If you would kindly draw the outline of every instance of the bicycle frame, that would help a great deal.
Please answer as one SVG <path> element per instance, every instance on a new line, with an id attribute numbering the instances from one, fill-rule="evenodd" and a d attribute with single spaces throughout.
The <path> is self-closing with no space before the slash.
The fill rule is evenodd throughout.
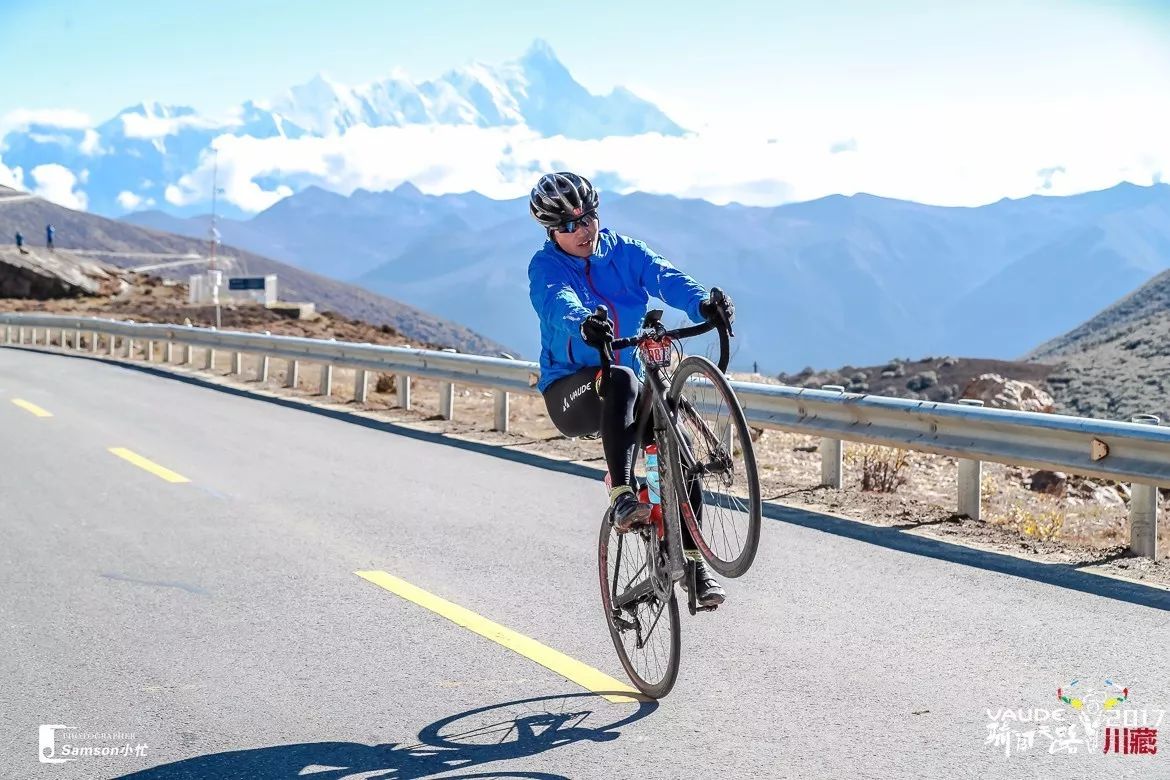
<path id="1" fill-rule="evenodd" d="M 637 421 L 636 442 L 644 442 L 647 425 L 653 424 L 654 439 L 660 451 L 658 462 L 662 514 L 666 551 L 666 561 L 660 560 L 662 542 L 654 533 L 647 557 L 650 569 L 645 579 L 621 594 L 612 593 L 612 605 L 620 610 L 636 603 L 654 591 L 662 604 L 669 598 L 670 590 L 688 573 L 687 562 L 682 551 L 683 495 L 679 494 L 678 485 L 685 485 L 685 475 L 672 473 L 676 463 L 682 469 L 696 462 L 694 454 L 678 427 L 677 410 L 667 407 L 668 383 L 663 368 L 650 368 L 635 417 Z M 726 369 L 729 328 L 708 324 L 666 332 L 660 323 L 661 311 L 656 310 L 648 314 L 641 333 L 633 338 L 615 342 L 602 350 L 604 376 L 603 387 L 611 364 L 613 346 L 636 346 L 648 338 L 687 338 L 719 327 L 721 347 L 720 370 Z M 689 611 L 693 614 L 696 610 L 694 586 L 688 588 Z M 685 498 L 689 508 L 689 494 Z"/>

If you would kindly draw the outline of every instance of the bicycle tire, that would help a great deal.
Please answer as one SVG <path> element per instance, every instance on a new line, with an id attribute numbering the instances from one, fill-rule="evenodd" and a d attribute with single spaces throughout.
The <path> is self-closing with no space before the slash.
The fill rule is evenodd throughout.
<path id="1" fill-rule="evenodd" d="M 712 472 L 701 478 L 703 499 L 702 525 L 692 511 L 682 511 L 683 519 L 703 558 L 717 573 L 730 578 L 740 577 L 750 569 L 758 551 L 762 522 L 762 501 L 754 449 L 743 409 L 723 373 L 706 357 L 691 355 L 681 361 L 673 376 L 668 397 L 668 405 L 675 413 L 680 432 L 687 433 L 705 448 L 706 465 L 718 463 L 726 472 Z M 720 431 L 713 431 L 699 410 L 707 408 L 684 395 L 689 381 L 697 378 L 710 383 L 708 407 L 718 402 L 726 407 L 726 426 L 735 437 L 729 453 L 722 437 L 721 413 L 715 417 Z M 690 495 L 683 472 L 679 448 L 675 446 L 671 455 L 677 461 L 671 464 L 676 493 L 680 498 Z M 727 517 L 743 515 L 743 522 L 734 521 L 731 538 L 727 532 Z"/>
<path id="2" fill-rule="evenodd" d="M 644 549 L 646 545 L 638 529 L 623 534 L 616 532 L 608 510 L 602 519 L 598 553 L 600 581 L 603 611 L 616 652 L 630 680 L 642 694 L 655 699 L 663 698 L 670 692 L 677 678 L 681 655 L 680 616 L 675 587 L 671 586 L 669 601 L 663 604 L 651 629 L 651 633 L 662 629 L 657 623 L 665 616 L 669 632 L 668 645 L 664 652 L 665 659 L 655 654 L 660 672 L 656 680 L 647 679 L 645 672 L 639 670 L 626 645 L 626 640 L 633 630 L 619 627 L 615 621 L 612 593 L 614 588 L 613 577 L 619 575 L 610 571 L 610 559 L 611 542 L 616 542 L 620 551 L 628 542 L 635 543 Z M 640 620 L 643 616 L 636 611 L 633 618 Z M 656 597 L 653 602 L 662 604 Z M 663 659 L 666 667 L 661 668 Z M 648 613 L 654 612 L 652 606 Z M 620 561 L 614 561 L 616 567 Z"/>

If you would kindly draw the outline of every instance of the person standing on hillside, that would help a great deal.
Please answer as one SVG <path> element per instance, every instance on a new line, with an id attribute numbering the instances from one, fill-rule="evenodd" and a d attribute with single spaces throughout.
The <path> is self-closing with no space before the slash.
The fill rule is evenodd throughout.
<path id="1" fill-rule="evenodd" d="M 645 317 L 650 295 L 684 311 L 696 323 L 722 315 L 729 324 L 735 317 L 730 298 L 720 305 L 712 302 L 705 288 L 639 241 L 600 227 L 598 215 L 599 195 L 587 178 L 568 171 L 544 174 L 530 193 L 530 213 L 544 229 L 547 239 L 529 263 L 530 299 L 541 323 L 540 378 L 537 387 L 543 395 L 550 418 L 562 435 L 574 437 L 601 434 L 612 489 L 610 499 L 615 526 L 620 532 L 649 521 L 652 507 L 638 500 L 633 472 L 638 443 L 635 417 L 644 371 L 638 356 L 619 351 L 610 370 L 605 398 L 599 394 L 601 376 L 600 357 L 596 348 L 611 339 L 633 336 Z M 704 606 L 722 604 L 726 595 L 701 558 L 685 527 L 682 541 L 688 558 L 697 563 L 696 598 Z M 593 313 L 599 305 L 607 305 L 611 319 L 601 319 Z"/>
<path id="2" fill-rule="evenodd" d="M 54 227 L 49 223 L 46 227 L 46 246 L 50 251 L 54 251 Z"/>
<path id="3" fill-rule="evenodd" d="M 23 246 L 24 240 L 22 233 L 18 230 L 15 234 L 15 241 L 18 251 L 23 254 L 27 254 L 27 250 L 25 250 Z"/>

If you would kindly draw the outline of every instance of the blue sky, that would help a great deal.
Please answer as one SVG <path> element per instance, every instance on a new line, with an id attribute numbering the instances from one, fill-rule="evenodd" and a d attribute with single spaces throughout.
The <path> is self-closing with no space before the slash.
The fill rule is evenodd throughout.
<path id="1" fill-rule="evenodd" d="M 0 0 L 0 18 L 6 61 L 37 63 L 4 85 L 0 108 L 74 108 L 100 119 L 143 99 L 191 105 L 204 112 L 221 112 L 247 98 L 266 98 L 321 71 L 346 84 L 364 83 L 401 67 L 416 78 L 429 78 L 469 61 L 499 62 L 519 55 L 535 37 L 547 40 L 581 83 L 599 92 L 620 84 L 651 93 L 693 123 L 723 113 L 743 114 L 746 102 L 762 115 L 792 104 L 811 107 L 848 101 L 853 104 L 942 102 L 958 92 L 977 98 L 1051 99 L 1107 91 L 1151 93 L 1170 82 L 1170 2 L 1101 2 L 1030 0 L 1026 3 L 985 0 L 979 3 L 911 0 L 878 2 L 596 2 L 578 4 L 433 0 L 429 2 L 253 0 L 148 3 L 89 0 Z"/>
<path id="2" fill-rule="evenodd" d="M 547 41 L 577 80 L 596 93 L 622 85 L 649 99 L 698 136 L 686 144 L 568 144 L 552 149 L 538 140 L 489 137 L 467 131 L 441 149 L 417 146 L 416 158 L 445 153 L 453 145 L 470 151 L 464 174 L 426 183 L 399 160 L 372 159 L 368 138 L 311 150 L 305 144 L 265 149 L 269 168 L 316 170 L 324 153 L 348 160 L 347 176 L 328 183 L 339 190 L 390 187 L 410 177 L 427 191 L 473 188 L 500 197 L 520 195 L 525 182 L 498 180 L 498 151 L 520 143 L 540 155 L 596 171 L 619 170 L 640 189 L 761 204 L 861 191 L 942 204 L 970 205 L 1039 192 L 1062 194 L 1110 186 L 1123 179 L 1145 184 L 1170 174 L 1170 0 L 1091 2 L 1087 0 L 887 0 L 644 2 L 597 0 L 591 3 L 352 0 L 208 0 L 153 3 L 86 0 L 0 0 L 0 29 L 9 70 L 0 94 L 0 126 L 17 111 L 71 108 L 100 123 L 128 105 L 155 100 L 218 117 L 246 99 L 266 100 L 320 72 L 345 85 L 360 85 L 400 71 L 419 81 L 473 61 L 495 64 L 518 57 L 538 38 Z M 263 170 L 238 168 L 240 206 L 254 211 L 278 196 L 250 184 Z M 695 162 L 685 178 L 674 170 L 680 160 Z M 393 137 L 420 144 L 434 142 L 401 132 Z M 494 159 L 472 173 L 482 150 Z M 239 147 L 241 165 L 258 150 Z M 769 180 L 755 177 L 765 159 Z"/>

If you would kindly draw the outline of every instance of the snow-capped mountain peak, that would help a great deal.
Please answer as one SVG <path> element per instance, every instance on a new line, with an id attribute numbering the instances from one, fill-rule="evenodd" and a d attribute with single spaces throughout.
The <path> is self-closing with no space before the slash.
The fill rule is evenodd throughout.
<path id="1" fill-rule="evenodd" d="M 149 100 L 128 107 L 97 126 L 37 124 L 35 133 L 19 128 L 0 138 L 3 165 L 9 170 L 29 171 L 51 163 L 67 168 L 84 185 L 89 207 L 100 214 L 123 214 L 127 203 L 169 205 L 182 214 L 201 210 L 209 199 L 205 175 L 191 176 L 204 165 L 213 140 L 222 135 L 268 139 L 342 136 L 354 127 L 389 127 L 447 125 L 488 128 L 525 127 L 543 135 L 589 140 L 654 132 L 681 136 L 685 131 L 650 103 L 625 90 L 615 89 L 610 95 L 594 95 L 577 82 L 546 41 L 536 40 L 519 58 L 495 65 L 472 61 L 431 80 L 416 81 L 397 68 L 382 78 L 357 86 L 343 85 L 321 72 L 269 100 L 246 100 L 223 118 L 204 117 L 190 107 Z M 264 175 L 263 182 L 254 182 L 266 199 L 320 180 L 317 174 L 283 172 Z"/>

